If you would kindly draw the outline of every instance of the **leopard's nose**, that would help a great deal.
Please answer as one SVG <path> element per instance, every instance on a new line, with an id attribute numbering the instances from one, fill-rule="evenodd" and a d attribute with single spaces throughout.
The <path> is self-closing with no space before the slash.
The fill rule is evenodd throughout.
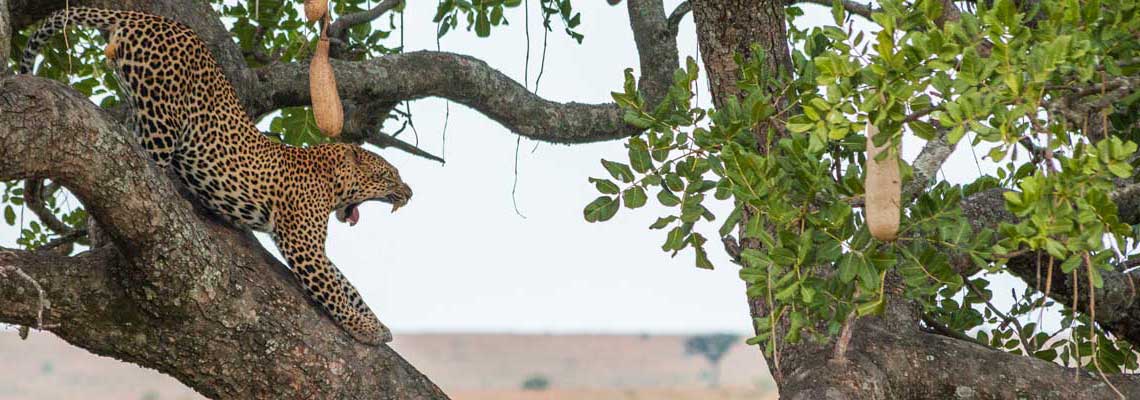
<path id="1" fill-rule="evenodd" d="M 401 193 L 403 196 L 403 201 L 406 202 L 411 198 L 413 193 L 411 188 L 405 183 L 401 184 Z"/>

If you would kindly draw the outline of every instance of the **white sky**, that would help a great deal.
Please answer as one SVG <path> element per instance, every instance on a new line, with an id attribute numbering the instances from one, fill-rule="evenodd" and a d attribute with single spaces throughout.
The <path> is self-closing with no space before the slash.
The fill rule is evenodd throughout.
<path id="1" fill-rule="evenodd" d="M 472 109 L 452 102 L 448 127 L 445 166 L 395 151 L 381 153 L 397 166 L 416 193 L 407 207 L 392 215 L 383 203 L 363 206 L 360 224 L 352 228 L 334 221 L 330 225 L 329 255 L 361 290 L 365 298 L 395 333 L 413 331 L 642 332 L 752 331 L 742 282 L 718 245 L 710 248 L 720 268 L 711 272 L 692 267 L 692 253 L 682 253 L 672 260 L 660 248 L 665 232 L 647 230 L 662 209 L 623 210 L 611 221 L 594 225 L 583 221 L 582 207 L 599 195 L 586 178 L 606 174 L 598 159 L 620 159 L 626 155 L 622 141 L 573 146 L 540 144 L 523 138 L 519 155 L 517 201 L 524 219 L 515 213 L 511 198 L 516 135 Z M 598 0 L 574 3 L 582 15 L 584 40 L 581 46 L 562 32 L 561 21 L 554 20 L 539 94 L 551 100 L 593 103 L 611 102 L 610 92 L 622 88 L 622 70 L 639 66 L 625 5 L 614 7 Z M 462 30 L 443 37 L 442 50 L 472 55 L 521 82 L 524 75 L 526 43 L 522 8 L 507 13 L 511 26 L 496 28 L 489 39 Z M 435 49 L 435 2 L 408 2 L 406 50 Z M 412 105 L 422 147 L 438 155 L 442 150 L 444 101 L 430 98 Z M 542 27 L 537 2 L 531 2 L 531 88 L 538 73 L 542 47 Z M 686 19 L 679 42 L 682 57 L 697 50 L 691 17 Z M 400 138 L 411 140 L 407 131 Z"/>
<path id="2" fill-rule="evenodd" d="M 327 247 L 330 257 L 359 289 L 369 305 L 395 333 L 464 331 L 550 333 L 686 333 L 716 331 L 751 332 L 742 281 L 716 241 L 710 240 L 709 249 L 716 271 L 693 268 L 691 250 L 671 259 L 659 249 L 665 233 L 646 229 L 664 210 L 653 207 L 622 211 L 611 221 L 594 225 L 584 221 L 581 208 L 598 195 L 586 177 L 606 174 L 598 159 L 622 159 L 626 153 L 621 141 L 572 146 L 539 144 L 523 138 L 518 164 L 517 203 L 525 219 L 515 213 L 511 198 L 516 136 L 493 121 L 464 106 L 452 102 L 447 134 L 446 166 L 390 149 L 380 153 L 397 167 L 416 194 L 408 205 L 392 215 L 384 203 L 363 204 L 360 223 L 353 227 L 331 221 Z M 624 4 L 614 7 L 600 1 L 578 1 L 573 4 L 582 15 L 584 42 L 579 45 L 562 32 L 562 22 L 554 20 L 539 94 L 554 101 L 611 102 L 609 93 L 622 87 L 622 69 L 639 66 Z M 522 8 L 506 12 L 512 25 L 495 28 L 490 38 L 481 39 L 461 28 L 442 39 L 442 50 L 474 55 L 513 78 L 522 81 L 526 46 Z M 406 12 L 406 50 L 435 49 L 435 2 L 411 1 Z M 429 98 L 411 105 L 422 148 L 441 154 L 445 101 Z M 961 147 L 942 171 L 953 182 L 971 181 L 979 175 L 968 147 Z M 542 47 L 542 24 L 536 1 L 531 3 L 531 81 L 537 76 Z M 678 41 L 682 58 L 697 53 L 692 18 L 687 16 L 681 26 Z M 804 4 L 807 15 L 798 21 L 829 25 L 832 20 L 827 8 Z M 728 209 L 723 206 L 713 209 L 720 218 L 703 229 L 711 239 Z M 7 227 L 0 229 L 0 244 L 12 245 L 17 231 Z M 904 152 L 912 159 L 922 144 L 908 138 Z M 701 77 L 700 104 L 709 106 L 705 81 Z M 271 251 L 276 251 L 265 235 L 258 235 Z M 667 0 L 666 10 L 670 12 L 679 0 Z M 410 129 L 400 138 L 412 140 Z"/>

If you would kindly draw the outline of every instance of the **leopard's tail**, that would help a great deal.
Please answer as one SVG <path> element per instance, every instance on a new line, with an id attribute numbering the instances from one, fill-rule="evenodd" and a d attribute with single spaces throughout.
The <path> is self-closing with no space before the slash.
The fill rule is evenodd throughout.
<path id="1" fill-rule="evenodd" d="M 19 74 L 30 74 L 34 67 L 36 59 L 42 46 L 58 31 L 70 25 L 75 25 L 103 30 L 112 31 L 121 26 L 127 21 L 145 17 L 145 14 L 135 12 L 116 10 L 110 10 L 80 7 L 69 7 L 54 13 L 45 19 L 40 27 L 29 39 L 19 66 Z"/>

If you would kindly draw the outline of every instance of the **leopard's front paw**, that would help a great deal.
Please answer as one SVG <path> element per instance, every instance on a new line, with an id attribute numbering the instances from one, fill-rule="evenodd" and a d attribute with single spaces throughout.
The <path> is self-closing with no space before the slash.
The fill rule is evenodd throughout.
<path id="1" fill-rule="evenodd" d="M 358 341 L 373 346 L 378 346 L 392 341 L 393 337 L 390 330 L 376 318 L 372 317 L 364 320 L 364 322 L 356 326 L 347 326 L 347 331 Z"/>

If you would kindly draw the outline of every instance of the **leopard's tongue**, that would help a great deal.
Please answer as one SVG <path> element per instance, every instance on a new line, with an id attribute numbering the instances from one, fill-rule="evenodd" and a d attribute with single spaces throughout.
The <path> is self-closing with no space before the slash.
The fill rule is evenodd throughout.
<path id="1" fill-rule="evenodd" d="M 359 213 L 359 207 L 351 207 L 351 213 L 346 219 L 350 226 L 354 226 L 358 221 L 360 216 Z"/>

